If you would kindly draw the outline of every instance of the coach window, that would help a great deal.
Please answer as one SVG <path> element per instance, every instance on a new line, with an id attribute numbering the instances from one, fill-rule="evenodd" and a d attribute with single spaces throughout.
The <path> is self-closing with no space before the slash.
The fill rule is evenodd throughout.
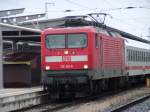
<path id="1" fill-rule="evenodd" d="M 147 52 L 147 62 L 149 62 L 149 52 Z"/>
<path id="2" fill-rule="evenodd" d="M 145 61 L 147 62 L 147 53 L 146 51 L 145 57 L 146 57 Z"/>
<path id="3" fill-rule="evenodd" d="M 141 60 L 143 63 L 143 51 L 141 51 Z"/>
<path id="4" fill-rule="evenodd" d="M 136 61 L 136 51 L 134 50 L 133 54 L 134 52 L 134 61 Z"/>
<path id="5" fill-rule="evenodd" d="M 133 49 L 133 61 L 135 61 L 135 56 L 136 58 L 135 52 Z"/>
<path id="6" fill-rule="evenodd" d="M 142 50 L 142 60 L 144 63 L 144 52 Z"/>
<path id="7" fill-rule="evenodd" d="M 129 48 L 129 61 L 131 61 L 131 50 Z"/>
<path id="8" fill-rule="evenodd" d="M 142 51 L 140 51 L 140 61 L 142 61 Z"/>
<path id="9" fill-rule="evenodd" d="M 144 52 L 142 50 L 142 61 L 144 61 Z"/>
<path id="10" fill-rule="evenodd" d="M 138 61 L 138 51 L 136 51 L 136 55 L 137 59 L 136 61 Z"/>
<path id="11" fill-rule="evenodd" d="M 146 62 L 148 62 L 148 52 L 146 52 Z"/>
<path id="12" fill-rule="evenodd" d="M 135 51 L 133 49 L 133 60 L 131 61 L 135 61 Z"/>
<path id="13" fill-rule="evenodd" d="M 145 52 L 143 52 L 143 63 L 145 60 Z"/>
<path id="14" fill-rule="evenodd" d="M 137 51 L 135 51 L 135 61 L 137 61 Z"/>
<path id="15" fill-rule="evenodd" d="M 150 61 L 150 53 L 149 51 L 148 55 L 149 63 Z"/>
<path id="16" fill-rule="evenodd" d="M 140 51 L 140 61 L 142 61 L 142 51 Z"/>
<path id="17" fill-rule="evenodd" d="M 150 61 L 150 52 L 148 52 L 147 58 L 148 56 L 148 61 Z"/>
<path id="18" fill-rule="evenodd" d="M 149 52 L 147 52 L 147 60 L 149 63 Z"/>
<path id="19" fill-rule="evenodd" d="M 136 51 L 136 61 L 138 61 L 138 51 Z"/>
<path id="20" fill-rule="evenodd" d="M 136 51 L 134 51 L 134 61 L 136 61 Z"/>
<path id="21" fill-rule="evenodd" d="M 134 51 L 134 50 L 132 50 L 132 61 L 134 61 L 134 56 L 135 58 Z"/>
<path id="22" fill-rule="evenodd" d="M 146 57 L 145 55 L 146 58 L 145 60 L 147 63 L 148 59 L 148 54 L 147 53 L 149 52 L 146 52 Z"/>
<path id="23" fill-rule="evenodd" d="M 130 61 L 130 50 L 128 48 L 127 52 L 128 50 L 127 54 L 128 52 L 128 61 Z"/>
<path id="24" fill-rule="evenodd" d="M 129 62 L 129 49 L 127 49 L 127 58 L 126 58 Z"/>
<path id="25" fill-rule="evenodd" d="M 145 62 L 147 62 L 147 52 L 145 52 Z"/>
<path id="26" fill-rule="evenodd" d="M 146 62 L 146 52 L 144 52 L 144 62 Z"/>
<path id="27" fill-rule="evenodd" d="M 146 52 L 144 52 L 144 62 L 146 62 Z"/>
<path id="28" fill-rule="evenodd" d="M 133 55 L 132 57 L 133 54 L 131 49 L 131 62 L 133 59 Z"/>
<path id="29" fill-rule="evenodd" d="M 148 52 L 146 52 L 146 63 L 148 60 Z"/>
<path id="30" fill-rule="evenodd" d="M 138 51 L 138 61 L 140 61 L 140 51 Z"/>

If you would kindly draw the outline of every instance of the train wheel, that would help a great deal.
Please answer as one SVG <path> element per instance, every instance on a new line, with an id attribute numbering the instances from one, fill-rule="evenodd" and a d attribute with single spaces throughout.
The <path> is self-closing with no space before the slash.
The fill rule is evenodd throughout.
<path id="1" fill-rule="evenodd" d="M 102 79 L 101 82 L 101 87 L 102 91 L 107 91 L 109 88 L 108 84 L 109 80 L 107 79 Z"/>
<path id="2" fill-rule="evenodd" d="M 49 91 L 47 89 L 47 85 L 45 83 L 43 86 L 43 91 L 45 92 Z"/>
<path id="3" fill-rule="evenodd" d="M 100 80 L 95 80 L 97 81 L 93 81 L 93 93 L 96 94 L 101 93 L 102 89 L 101 90 L 101 85 Z"/>
<path id="4" fill-rule="evenodd" d="M 110 78 L 108 84 L 110 90 L 116 90 L 118 88 L 118 84 L 119 78 Z"/>

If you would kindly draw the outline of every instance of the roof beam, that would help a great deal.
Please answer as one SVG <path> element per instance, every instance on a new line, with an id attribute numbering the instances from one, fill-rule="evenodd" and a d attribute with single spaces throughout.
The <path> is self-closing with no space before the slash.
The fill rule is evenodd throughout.
<path id="1" fill-rule="evenodd" d="M 45 13 L 41 13 L 41 14 L 27 15 L 23 16 L 13 17 L 1 18 L 1 22 L 4 23 L 12 23 L 10 24 L 22 22 L 30 20 L 37 19 L 44 17 L 46 14 Z"/>
<path id="2" fill-rule="evenodd" d="M 0 13 L 0 17 L 4 17 L 14 15 L 19 14 L 24 12 L 25 8 L 18 8 L 20 9 L 15 9 L 5 10 L 1 10 Z"/>
<path id="3" fill-rule="evenodd" d="M 3 23 L 0 23 L 0 27 L 7 27 L 16 29 L 21 30 L 28 31 L 32 32 L 41 33 L 42 31 L 38 29 L 29 28 L 20 26 L 7 24 Z"/>

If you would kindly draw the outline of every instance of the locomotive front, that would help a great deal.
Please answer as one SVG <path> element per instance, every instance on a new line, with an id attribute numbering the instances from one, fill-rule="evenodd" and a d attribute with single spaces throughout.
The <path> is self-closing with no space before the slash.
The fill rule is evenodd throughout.
<path id="1" fill-rule="evenodd" d="M 90 63 L 91 55 L 89 51 L 91 50 L 89 42 L 92 43 L 92 39 L 88 37 L 92 37 L 91 29 L 89 28 L 57 28 L 53 29 L 48 29 L 44 31 L 43 31 L 41 39 L 41 51 L 42 71 L 42 81 L 44 86 L 50 93 L 50 94 L 54 96 L 54 95 L 58 97 L 66 95 L 70 94 L 74 96 L 75 93 L 84 89 L 89 86 L 88 85 L 88 72 L 91 67 L 92 63 Z"/>

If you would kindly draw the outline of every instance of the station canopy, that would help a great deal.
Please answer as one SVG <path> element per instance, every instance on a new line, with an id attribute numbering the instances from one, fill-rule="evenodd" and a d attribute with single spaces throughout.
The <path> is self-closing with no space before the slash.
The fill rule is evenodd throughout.
<path id="1" fill-rule="evenodd" d="M 3 23 L 0 23 L 0 25 L 2 33 L 3 40 L 12 41 L 17 41 L 15 42 L 20 41 L 31 41 L 40 42 L 40 38 L 41 30 L 38 29 L 28 28 L 21 26 L 12 25 Z"/>

